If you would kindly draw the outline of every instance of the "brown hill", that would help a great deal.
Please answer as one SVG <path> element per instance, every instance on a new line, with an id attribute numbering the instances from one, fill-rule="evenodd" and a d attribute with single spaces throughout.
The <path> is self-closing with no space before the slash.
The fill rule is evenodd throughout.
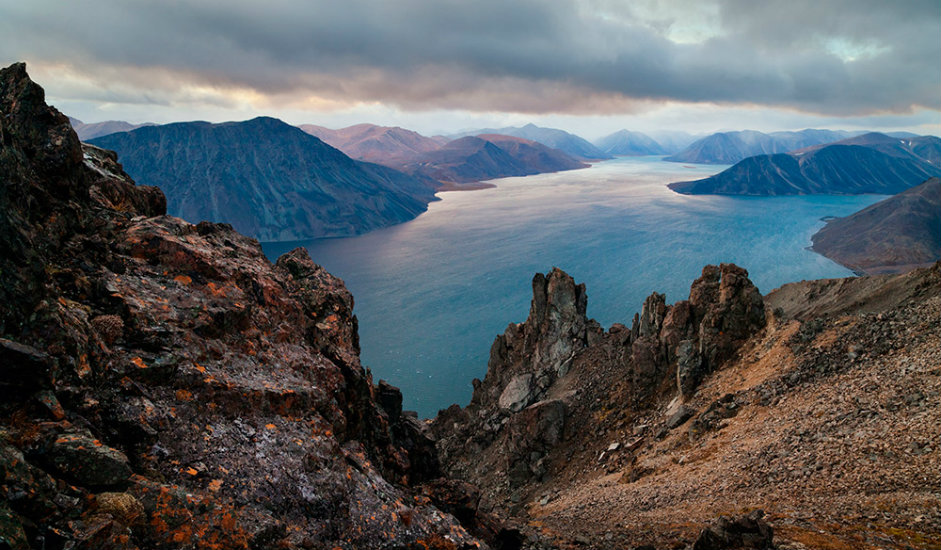
<path id="1" fill-rule="evenodd" d="M 492 134 L 485 134 L 480 136 L 468 136 L 451 141 L 438 149 L 418 156 L 400 167 L 404 172 L 424 176 L 445 183 L 456 183 L 461 184 L 505 177 L 521 176 L 583 168 L 589 166 L 576 160 L 562 152 L 526 139 Z"/>
<path id="2" fill-rule="evenodd" d="M 847 217 L 831 220 L 812 237 L 813 250 L 859 273 L 871 274 L 904 272 L 916 267 L 929 265 L 941 259 L 941 178 L 931 178 L 922 184 L 870 206 Z"/>
<path id="3" fill-rule="evenodd" d="M 421 135 L 416 132 L 397 127 L 386 127 L 369 124 L 360 124 L 341 129 L 333 130 L 319 126 L 307 124 L 298 126 L 304 131 L 319 138 L 354 159 L 377 163 L 395 168 L 414 157 L 439 148 L 442 144 L 438 140 Z"/>

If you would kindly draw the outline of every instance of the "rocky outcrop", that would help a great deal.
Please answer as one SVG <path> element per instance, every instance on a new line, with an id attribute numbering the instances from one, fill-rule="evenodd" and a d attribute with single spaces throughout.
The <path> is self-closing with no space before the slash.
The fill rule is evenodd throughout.
<path id="1" fill-rule="evenodd" d="M 774 548 L 773 541 L 773 530 L 764 520 L 764 514 L 760 509 L 745 515 L 733 518 L 725 517 L 718 518 L 714 523 L 703 530 L 699 537 L 693 545 L 693 550 L 721 550 L 744 549 L 767 550 Z"/>
<path id="2" fill-rule="evenodd" d="M 630 329 L 617 324 L 607 332 L 587 316 L 586 288 L 558 269 L 533 277 L 533 297 L 526 322 L 511 325 L 494 340 L 485 379 L 475 380 L 473 398 L 466 409 L 455 406 L 440 412 L 432 425 L 443 465 L 450 474 L 482 486 L 489 507 L 519 500 L 532 483 L 546 480 L 563 470 L 571 447 L 583 444 L 583 430 L 599 416 L 601 401 L 612 402 L 627 414 L 639 414 L 677 397 L 679 405 L 667 430 L 680 426 L 696 413 L 683 407 L 682 400 L 694 393 L 704 376 L 732 358 L 743 342 L 766 326 L 763 299 L 743 269 L 731 264 L 705 267 L 701 277 L 692 284 L 689 300 L 667 305 L 663 294 L 654 293 L 645 300 Z M 597 372 L 603 371 L 610 378 L 604 381 Z"/>
<path id="3" fill-rule="evenodd" d="M 434 448 L 415 419 L 401 411 L 401 394 L 388 384 L 374 385 L 360 362 L 352 297 L 340 280 L 327 273 L 298 248 L 271 265 L 257 243 L 224 224 L 194 224 L 163 215 L 167 205 L 159 189 L 134 185 L 111 152 L 81 145 L 65 116 L 46 106 L 42 89 L 28 78 L 23 63 L 0 70 L 0 354 L 0 546 L 15 548 L 454 548 L 477 543 L 454 519 L 420 496 L 418 485 L 439 474 Z"/>
<path id="4" fill-rule="evenodd" d="M 588 345 L 589 340 L 600 336 L 600 326 L 586 317 L 587 299 L 584 284 L 576 285 L 570 276 L 555 267 L 548 275 L 536 274 L 532 281 L 533 298 L 528 319 L 523 324 L 511 324 L 502 335 L 497 336 L 491 348 L 487 374 L 483 382 L 475 385 L 472 403 L 497 403 L 501 410 L 517 412 L 542 398 L 557 379 L 565 375 L 576 353 Z"/>

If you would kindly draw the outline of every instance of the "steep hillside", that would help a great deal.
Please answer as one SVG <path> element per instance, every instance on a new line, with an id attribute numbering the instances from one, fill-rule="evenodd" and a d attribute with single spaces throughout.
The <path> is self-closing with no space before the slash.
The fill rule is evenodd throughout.
<path id="1" fill-rule="evenodd" d="M 309 124 L 298 126 L 304 131 L 315 136 L 354 159 L 380 164 L 396 168 L 417 156 L 437 149 L 442 145 L 439 141 L 399 127 L 385 127 L 368 124 L 361 124 L 335 130 Z"/>
<path id="2" fill-rule="evenodd" d="M 785 286 L 762 298 L 743 270 L 732 265 L 708 266 L 691 287 L 689 299 L 666 306 L 663 295 L 652 293 L 629 328 L 615 323 L 607 332 L 586 316 L 586 289 L 558 270 L 534 277 L 532 306 L 526 322 L 512 325 L 494 341 L 485 379 L 474 383 L 474 396 L 466 409 L 455 406 L 440 412 L 432 425 L 444 469 L 481 487 L 481 507 L 518 520 L 532 536 L 547 547 L 612 549 L 635 548 L 770 548 L 771 530 L 777 548 L 883 549 L 936 548 L 941 542 L 941 459 L 937 450 L 941 421 L 941 264 L 901 276 L 804 282 Z M 701 532 L 701 525 L 715 514 L 734 516 L 748 514 Z"/>
<path id="3" fill-rule="evenodd" d="M 666 149 L 648 135 L 638 132 L 629 131 L 625 129 L 614 133 L 603 138 L 595 142 L 595 145 L 603 152 L 609 155 L 616 156 L 629 156 L 660 155 L 667 154 Z"/>
<path id="4" fill-rule="evenodd" d="M 783 153 L 815 145 L 833 142 L 849 137 L 849 132 L 807 129 L 797 132 L 777 132 L 769 134 L 750 130 L 717 133 L 698 140 L 689 145 L 686 149 L 664 159 L 668 161 L 677 162 L 712 164 L 733 164 L 751 156 Z"/>
<path id="5" fill-rule="evenodd" d="M 812 237 L 812 249 L 857 272 L 870 274 L 906 271 L 914 267 L 924 266 L 941 260 L 941 178 L 936 177 L 906 191 L 875 204 L 847 217 L 832 220 Z"/>
<path id="6" fill-rule="evenodd" d="M 941 139 L 929 136 L 899 140 L 878 134 L 869 134 L 832 144 L 804 149 L 787 154 L 762 155 L 750 157 L 711 177 L 696 181 L 672 183 L 668 186 L 678 193 L 691 194 L 773 195 L 816 194 L 895 194 L 941 174 L 941 165 L 935 160 L 941 151 Z"/>
<path id="7" fill-rule="evenodd" d="M 192 222 L 204 220 L 229 223 L 238 231 L 264 241 L 279 241 L 353 235 L 409 220 L 426 210 L 428 202 L 434 200 L 434 182 L 406 175 L 383 166 L 355 161 L 316 138 L 277 119 L 262 117 L 248 121 L 214 124 L 203 122 L 178 123 L 144 128 L 94 139 L 89 143 L 117 151 L 126 170 L 140 183 L 160 187 L 167 196 L 169 213 Z"/>
<path id="8" fill-rule="evenodd" d="M 532 141 L 506 136 L 484 134 L 477 137 L 470 136 L 453 140 L 436 150 L 417 156 L 410 162 L 402 165 L 402 170 L 408 173 L 420 175 L 439 182 L 452 183 L 466 183 L 505 177 L 523 176 L 541 173 L 583 168 L 588 166 L 562 153 Z"/>
<path id="9" fill-rule="evenodd" d="M 158 188 L 134 185 L 109 151 L 82 146 L 65 116 L 45 105 L 43 90 L 28 79 L 23 63 L 0 70 L 0 300 L 0 538 L 0 546 L 14 550 L 60 548 L 130 550 L 142 548 L 242 549 L 359 548 L 455 549 L 482 544 L 431 502 L 454 505 L 447 480 L 439 479 L 434 449 L 415 419 L 402 413 L 399 390 L 382 382 L 376 387 L 360 362 L 352 298 L 341 281 L 314 264 L 301 248 L 271 264 L 255 241 L 217 223 L 192 224 L 164 214 L 165 198 Z M 477 516 L 465 506 L 465 524 L 476 527 Z"/>
<path id="10" fill-rule="evenodd" d="M 538 127 L 532 124 L 528 124 L 522 127 L 507 127 L 496 129 L 481 129 L 464 132 L 453 137 L 477 136 L 483 134 L 496 134 L 517 137 L 537 142 L 551 148 L 558 149 L 577 160 L 586 161 L 601 160 L 611 158 L 611 156 L 603 152 L 589 142 L 578 136 L 558 129 Z"/>

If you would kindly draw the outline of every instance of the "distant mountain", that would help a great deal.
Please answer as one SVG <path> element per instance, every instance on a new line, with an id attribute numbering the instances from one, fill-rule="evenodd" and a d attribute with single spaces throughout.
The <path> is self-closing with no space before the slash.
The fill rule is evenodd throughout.
<path id="1" fill-rule="evenodd" d="M 434 200 L 434 182 L 406 175 L 383 166 L 355 161 L 317 138 L 274 118 L 260 117 L 249 121 L 224 123 L 190 122 L 140 128 L 91 140 L 92 144 L 117 151 L 126 170 L 139 184 L 159 186 L 167 196 L 168 212 L 192 222 L 204 220 L 230 223 L 239 231 L 264 241 L 293 240 L 333 236 L 348 236 L 412 219 L 425 210 L 428 202 Z"/>
<path id="2" fill-rule="evenodd" d="M 589 142 L 580 137 L 562 130 L 538 127 L 532 124 L 521 127 L 508 127 L 496 129 L 482 129 L 463 132 L 451 137 L 474 136 L 484 134 L 492 134 L 507 135 L 522 138 L 540 143 L 548 147 L 558 149 L 576 159 L 589 161 L 608 159 L 612 156 L 605 153 Z"/>
<path id="3" fill-rule="evenodd" d="M 530 140 L 502 135 L 485 134 L 478 136 L 468 136 L 454 140 L 437 149 L 418 156 L 402 167 L 404 172 L 422 175 L 440 182 L 455 183 L 466 183 L 504 177 L 522 176 L 583 168 L 588 166 L 560 151 Z"/>
<path id="4" fill-rule="evenodd" d="M 596 141 L 595 144 L 601 151 L 609 155 L 616 156 L 628 156 L 661 155 L 667 154 L 667 151 L 656 141 L 648 135 L 638 132 L 631 131 L 624 129 L 607 136 Z"/>
<path id="5" fill-rule="evenodd" d="M 439 140 L 427 137 L 413 131 L 397 127 L 387 127 L 368 124 L 360 124 L 337 130 L 333 130 L 316 125 L 306 124 L 298 127 L 302 130 L 317 137 L 355 159 L 394 167 L 410 160 L 417 156 L 439 148 L 442 144 Z"/>
<path id="6" fill-rule="evenodd" d="M 668 186 L 678 193 L 689 194 L 771 195 L 817 194 L 859 194 L 864 193 L 893 194 L 901 192 L 931 177 L 941 176 L 941 164 L 937 160 L 941 155 L 941 139 L 931 136 L 903 139 L 891 138 L 882 134 L 867 134 L 832 144 L 800 150 L 787 154 L 761 155 L 750 157 L 714 176 L 696 181 L 672 183 Z"/>
<path id="7" fill-rule="evenodd" d="M 681 151 L 664 159 L 673 162 L 708 164 L 733 164 L 748 157 L 757 155 L 783 153 L 815 145 L 834 142 L 853 136 L 852 132 L 808 129 L 797 132 L 776 132 L 769 134 L 750 130 L 717 133 L 697 140 Z"/>
<path id="8" fill-rule="evenodd" d="M 838 144 L 864 146 L 881 152 L 893 157 L 911 159 L 921 161 L 927 161 L 933 165 L 941 167 L 941 139 L 934 136 L 919 136 L 898 138 L 874 132 L 861 135 L 842 140 Z M 798 155 L 821 148 L 817 146 L 793 152 Z"/>
<path id="9" fill-rule="evenodd" d="M 666 154 L 674 154 L 684 149 L 702 136 L 694 135 L 682 131 L 664 130 L 647 131 L 647 134 L 653 139 L 664 149 Z"/>
<path id="10" fill-rule="evenodd" d="M 87 141 L 95 138 L 114 133 L 130 131 L 145 126 L 153 126 L 153 123 L 133 124 L 128 122 L 112 120 L 95 123 L 85 123 L 78 119 L 69 116 L 69 121 L 81 141 Z"/>
<path id="11" fill-rule="evenodd" d="M 847 217 L 832 220 L 812 237 L 813 250 L 861 274 L 871 274 L 907 271 L 915 267 L 928 265 L 941 259 L 941 178 L 932 178 L 917 186 L 866 208 Z"/>

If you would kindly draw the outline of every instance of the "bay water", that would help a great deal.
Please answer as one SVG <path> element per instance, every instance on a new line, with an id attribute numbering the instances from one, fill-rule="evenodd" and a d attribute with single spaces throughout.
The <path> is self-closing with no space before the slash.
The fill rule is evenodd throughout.
<path id="1" fill-rule="evenodd" d="M 497 187 L 478 191 L 445 192 L 416 220 L 355 237 L 262 245 L 271 259 L 298 246 L 307 247 L 313 260 L 344 281 L 354 296 L 359 324 L 363 364 L 372 369 L 374 378 L 386 380 L 402 389 L 405 407 L 426 418 L 455 402 L 464 406 L 470 400 L 472 379 L 485 376 L 491 342 L 511 322 L 523 322 L 528 314 L 533 274 L 559 267 L 587 286 L 588 314 L 606 327 L 617 322 L 628 325 L 650 292 L 665 292 L 668 304 L 687 298 L 690 285 L 706 264 L 735 263 L 745 268 L 763 294 L 785 283 L 809 279 L 851 276 L 850 270 L 808 250 L 811 235 L 823 226 L 822 217 L 844 217 L 885 197 L 876 195 L 768 197 L 690 196 L 670 192 L 666 183 L 703 178 L 727 167 L 665 163 L 658 157 L 630 157 L 601 162 L 587 169 L 492 181 Z"/>

